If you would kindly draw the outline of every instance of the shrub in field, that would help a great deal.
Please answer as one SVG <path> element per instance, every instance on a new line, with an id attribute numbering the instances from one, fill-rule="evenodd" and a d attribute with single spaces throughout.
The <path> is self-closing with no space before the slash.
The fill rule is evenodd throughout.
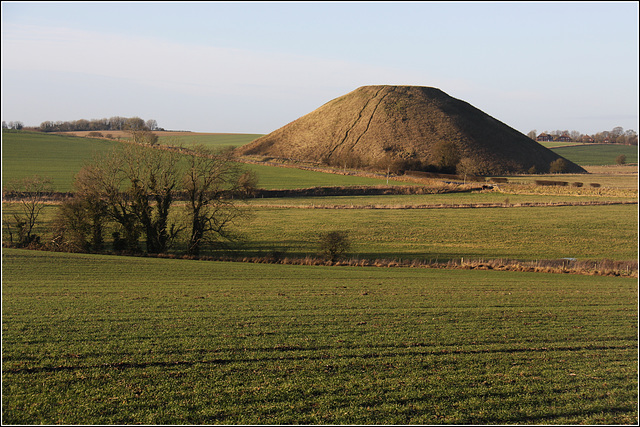
<path id="1" fill-rule="evenodd" d="M 541 186 L 567 186 L 569 182 L 562 181 L 542 180 L 534 180 L 535 184 Z"/>
<path id="2" fill-rule="evenodd" d="M 616 157 L 616 164 L 621 165 L 622 165 L 626 163 L 626 155 L 620 155 Z"/>
<path id="3" fill-rule="evenodd" d="M 319 244 L 321 253 L 327 261 L 334 262 L 341 258 L 347 253 L 351 246 L 348 234 L 346 231 L 332 231 L 320 234 Z"/>
<path id="4" fill-rule="evenodd" d="M 554 161 L 550 163 L 550 167 L 549 172 L 552 173 L 562 173 L 566 171 L 568 166 L 567 162 L 563 158 L 559 158 Z"/>
<path id="5" fill-rule="evenodd" d="M 87 196 L 78 196 L 63 202 L 60 207 L 53 225 L 54 235 L 53 243 L 60 249 L 76 252 L 99 251 L 103 249 L 103 231 L 107 221 L 107 215 L 106 204 L 98 198 Z"/>

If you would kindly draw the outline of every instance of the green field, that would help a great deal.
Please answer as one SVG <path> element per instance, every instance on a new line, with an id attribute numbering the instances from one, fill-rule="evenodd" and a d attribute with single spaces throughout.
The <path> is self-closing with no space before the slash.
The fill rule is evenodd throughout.
<path id="1" fill-rule="evenodd" d="M 22 131 L 18 132 L 2 130 L 2 173 L 3 185 L 10 181 L 20 179 L 37 174 L 52 178 L 57 191 L 71 191 L 74 176 L 86 162 L 92 160 L 95 154 L 105 154 L 117 146 L 117 142 L 98 139 L 93 139 Z"/>
<path id="2" fill-rule="evenodd" d="M 552 274 L 448 270 L 289 266 L 120 257 L 3 250 L 3 424 L 297 424 L 637 424 L 637 280 Z"/>
<path id="3" fill-rule="evenodd" d="M 352 245 L 347 257 L 373 260 L 378 259 L 434 261 L 488 259 L 514 259 L 528 261 L 544 259 L 575 258 L 581 260 L 607 260 L 630 261 L 638 258 L 637 205 L 540 207 L 411 209 L 302 209 L 264 206 L 254 207 L 249 203 L 247 217 L 239 221 L 234 229 L 241 239 L 229 249 L 208 252 L 213 255 L 254 256 L 266 256 L 275 251 L 292 258 L 318 257 L 318 237 L 321 232 L 336 230 L 348 231 Z M 49 229 L 58 208 L 52 205 L 45 208 L 37 231 L 47 242 L 51 235 Z M 18 204 L 4 203 L 3 214 L 9 216 L 18 209 Z M 180 239 L 172 249 L 178 255 L 184 251 L 184 242 Z"/>
<path id="4" fill-rule="evenodd" d="M 616 165 L 616 158 L 620 155 L 626 155 L 626 163 L 638 163 L 638 147 L 614 144 L 593 144 L 591 145 L 578 145 L 574 146 L 553 148 L 553 151 L 559 155 L 573 162 L 583 166 L 598 165 Z"/>
<path id="5" fill-rule="evenodd" d="M 186 146 L 193 145 L 203 145 L 212 149 L 241 146 L 249 143 L 263 135 L 260 134 L 210 134 L 204 133 L 182 134 L 182 132 L 179 136 L 163 135 L 159 137 L 159 143 L 166 145 L 178 145 L 182 144 Z"/>
<path id="6" fill-rule="evenodd" d="M 581 275 L 413 268 L 393 268 L 232 263 L 178 259 L 56 253 L 2 248 L 2 424 L 636 424 L 638 420 L 638 279 Z M 237 223 L 238 243 L 202 255 L 246 257 L 317 257 L 319 233 L 334 230 L 348 231 L 352 245 L 348 258 L 434 261 L 488 259 L 544 260 L 559 259 L 634 261 L 638 258 L 637 167 L 591 166 L 598 174 L 509 177 L 509 184 L 497 184 L 493 190 L 445 194 L 279 198 L 256 198 L 244 202 L 249 215 Z M 58 191 L 70 191 L 74 175 L 95 152 L 105 153 L 119 143 L 87 138 L 3 131 L 3 182 L 36 173 L 53 178 Z M 259 187 L 271 189 L 386 184 L 384 180 L 262 165 L 245 165 L 258 173 Z M 252 135 L 196 136 L 186 144 L 205 143 L 212 147 L 243 144 Z M 46 205 L 36 230 L 47 243 L 58 205 Z M 625 205 L 518 207 L 525 203 L 566 203 L 632 201 Z M 583 188 L 528 185 L 537 178 L 586 183 Z M 3 202 L 3 219 L 10 218 L 21 204 Z M 168 257 L 182 257 L 185 243 L 179 240 Z M 182 208 L 177 201 L 171 214 L 177 218 Z M 110 250 L 112 228 L 104 232 Z M 497 207 L 470 207 L 490 202 Z"/>
<path id="7" fill-rule="evenodd" d="M 2 154 L 2 178 L 4 183 L 36 174 L 52 178 L 56 191 L 64 192 L 71 191 L 75 175 L 85 163 L 92 160 L 96 154 L 106 154 L 120 143 L 92 138 L 84 138 L 34 132 L 8 132 L 3 129 Z M 259 178 L 259 186 L 263 188 L 302 188 L 319 186 L 384 185 L 387 180 L 326 173 L 290 168 L 271 167 L 262 165 L 245 165 L 246 169 L 255 171 Z"/>
<path id="8" fill-rule="evenodd" d="M 506 258 L 524 260 L 553 259 L 559 258 L 632 260 L 637 259 L 637 205 L 615 205 L 611 206 L 496 208 L 473 209 L 307 209 L 261 208 L 253 211 L 251 220 L 244 223 L 240 229 L 246 234 L 248 247 L 267 251 L 275 249 L 294 257 L 317 256 L 317 235 L 322 231 L 347 230 L 353 243 L 350 255 L 356 258 L 375 259 L 433 260 Z"/>

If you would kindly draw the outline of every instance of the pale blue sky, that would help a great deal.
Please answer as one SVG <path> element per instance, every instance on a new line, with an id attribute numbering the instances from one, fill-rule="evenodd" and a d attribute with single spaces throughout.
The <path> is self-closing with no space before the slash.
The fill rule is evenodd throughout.
<path id="1" fill-rule="evenodd" d="M 404 84 L 437 87 L 455 98 L 462 99 L 520 131 L 565 129 L 591 133 L 619 126 L 638 131 L 638 2 L 441 2 L 279 2 L 192 2 L 129 3 L 117 2 L 2 2 L 2 120 L 19 120 L 29 127 L 47 120 L 70 120 L 122 116 L 156 119 L 161 127 L 194 131 L 268 133 L 304 115 L 332 99 L 368 84 Z"/>

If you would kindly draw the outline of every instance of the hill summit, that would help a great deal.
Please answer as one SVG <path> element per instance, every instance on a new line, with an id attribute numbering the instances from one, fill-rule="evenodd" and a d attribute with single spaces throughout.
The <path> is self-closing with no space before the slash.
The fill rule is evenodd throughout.
<path id="1" fill-rule="evenodd" d="M 544 173 L 550 171 L 550 164 L 561 157 L 528 137 L 469 104 L 432 87 L 375 85 L 362 87 L 328 102 L 317 109 L 237 150 L 239 155 L 259 155 L 322 163 L 337 166 L 377 169 L 398 172 L 409 170 L 453 173 L 462 169 L 468 173 L 490 175 L 509 173 Z M 563 172 L 586 173 L 581 167 L 563 158 L 564 163 Z"/>

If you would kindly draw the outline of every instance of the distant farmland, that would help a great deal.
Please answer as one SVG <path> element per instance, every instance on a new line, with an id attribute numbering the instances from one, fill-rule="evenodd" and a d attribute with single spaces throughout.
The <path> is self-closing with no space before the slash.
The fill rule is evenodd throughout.
<path id="1" fill-rule="evenodd" d="M 56 191 L 64 192 L 71 191 L 75 175 L 87 161 L 91 161 L 95 155 L 107 152 L 118 146 L 119 142 L 111 140 L 34 132 L 3 132 L 2 157 L 2 174 L 4 183 L 36 174 L 52 177 Z M 349 176 L 290 168 L 272 167 L 264 165 L 245 165 L 245 169 L 254 170 L 259 176 L 259 186 L 263 188 L 300 188 L 320 186 L 377 185 L 386 183 L 386 180 L 354 176 Z M 222 148 L 233 143 L 238 144 L 251 139 L 253 135 L 192 134 L 185 137 L 184 145 L 188 145 L 188 140 L 193 144 L 202 144 L 212 148 Z M 173 144 L 182 140 L 182 134 L 177 140 L 173 134 L 164 141 Z"/>
<path id="2" fill-rule="evenodd" d="M 567 146 L 552 148 L 553 151 L 567 159 L 583 166 L 616 165 L 616 158 L 620 155 L 626 155 L 626 163 L 638 163 L 638 146 L 631 146 L 615 144 L 590 144 L 588 145 L 581 145 Z"/>

